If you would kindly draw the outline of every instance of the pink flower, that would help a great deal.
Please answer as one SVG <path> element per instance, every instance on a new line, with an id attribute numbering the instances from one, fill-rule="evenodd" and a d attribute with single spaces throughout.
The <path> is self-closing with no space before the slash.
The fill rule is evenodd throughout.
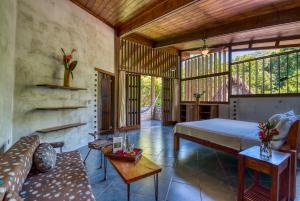
<path id="1" fill-rule="evenodd" d="M 70 54 L 71 55 L 67 55 L 63 57 L 64 63 L 66 63 L 70 62 L 71 58 L 72 60 L 72 55 Z"/>

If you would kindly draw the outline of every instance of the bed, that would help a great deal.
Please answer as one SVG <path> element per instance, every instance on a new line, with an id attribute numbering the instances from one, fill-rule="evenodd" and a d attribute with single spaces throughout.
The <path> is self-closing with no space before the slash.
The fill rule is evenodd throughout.
<path id="1" fill-rule="evenodd" d="M 195 142 L 211 148 L 231 154 L 237 157 L 239 152 L 252 146 L 261 144 L 258 137 L 259 128 L 258 127 L 258 123 L 249 122 L 226 119 L 214 119 L 199 121 L 177 123 L 174 128 L 174 149 L 178 151 L 180 147 L 180 139 L 183 139 Z M 287 139 L 285 143 L 279 150 L 285 152 L 291 153 L 291 177 L 293 178 L 291 182 L 291 196 L 295 198 L 296 188 L 296 179 L 297 157 L 298 149 L 299 145 L 300 121 L 298 120 L 293 123 L 289 130 Z"/>
<path id="2" fill-rule="evenodd" d="M 228 152 L 232 154 L 236 154 L 240 151 L 255 145 L 259 145 L 258 135 L 259 129 L 257 123 L 241 121 L 232 120 L 228 119 L 214 119 L 199 121 L 185 122 L 176 124 L 174 129 L 175 137 L 185 138 L 185 139 L 196 142 L 223 151 Z M 179 148 L 179 144 L 176 148 L 178 150 Z"/>

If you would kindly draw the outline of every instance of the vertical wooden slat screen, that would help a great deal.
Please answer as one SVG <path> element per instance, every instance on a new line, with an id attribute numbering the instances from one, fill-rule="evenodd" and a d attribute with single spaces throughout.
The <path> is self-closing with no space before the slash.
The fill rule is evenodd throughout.
<path id="1" fill-rule="evenodd" d="M 163 124 L 168 124 L 172 122 L 172 112 L 173 94 L 173 80 L 169 78 L 163 78 L 162 81 L 162 98 L 163 96 L 162 107 L 163 111 L 162 114 Z"/>
<path id="2" fill-rule="evenodd" d="M 217 103 L 228 102 L 229 82 L 228 54 L 228 50 L 223 50 L 219 52 L 214 52 L 207 55 L 201 55 L 190 58 L 182 61 L 181 70 L 181 101 L 186 102 L 190 102 L 195 101 L 193 94 L 199 92 L 205 91 L 204 95 L 200 99 L 201 102 L 210 102 Z"/>
<path id="3" fill-rule="evenodd" d="M 126 113 L 127 113 L 126 117 L 126 121 L 127 127 L 139 127 L 140 125 L 140 81 L 141 83 L 140 75 L 128 73 L 126 75 Z"/>
<path id="4" fill-rule="evenodd" d="M 128 40 L 122 38 L 120 49 L 120 70 L 132 73 L 141 74 L 159 77 L 172 78 L 178 78 L 179 73 L 178 72 L 179 60 L 179 56 L 174 53 L 169 52 L 162 50 L 154 49 L 150 47 Z"/>
<path id="5" fill-rule="evenodd" d="M 101 91 L 102 109 L 102 121 L 101 130 L 108 130 L 112 129 L 112 120 L 111 122 L 112 116 L 111 104 L 112 98 L 112 93 L 111 95 L 112 89 L 112 77 L 108 75 L 102 74 L 100 75 L 102 76 L 101 83 Z"/>

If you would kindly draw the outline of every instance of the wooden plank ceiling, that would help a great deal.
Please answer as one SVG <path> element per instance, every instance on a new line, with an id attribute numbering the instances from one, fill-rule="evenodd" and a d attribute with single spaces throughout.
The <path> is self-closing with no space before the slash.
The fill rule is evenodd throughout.
<path id="1" fill-rule="evenodd" d="M 213 46 L 235 42 L 299 35 L 300 27 L 300 0 L 197 0 L 70 0 L 113 27 L 114 27 L 122 37 L 133 35 L 146 38 L 153 47 L 173 47 L 181 50 L 202 46 L 201 38 L 208 38 L 208 45 Z"/>
<path id="2" fill-rule="evenodd" d="M 151 7 L 161 1 L 159 0 L 71 0 L 71 1 L 89 12 L 96 17 L 100 19 L 106 23 L 111 26 L 116 27 L 127 21 L 133 17 L 141 13 L 147 9 L 149 7 Z"/>

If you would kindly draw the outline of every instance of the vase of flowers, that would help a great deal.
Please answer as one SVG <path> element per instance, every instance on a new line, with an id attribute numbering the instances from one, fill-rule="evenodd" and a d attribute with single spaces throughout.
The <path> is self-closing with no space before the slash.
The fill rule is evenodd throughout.
<path id="1" fill-rule="evenodd" d="M 279 134 L 279 131 L 274 126 L 274 125 L 267 121 L 268 122 L 265 122 L 259 123 L 260 132 L 259 133 L 259 138 L 261 142 L 260 149 L 260 156 L 265 159 L 270 159 L 272 155 L 272 151 L 271 142 L 272 141 L 274 136 Z"/>
<path id="2" fill-rule="evenodd" d="M 70 76 L 71 76 L 73 80 L 74 78 L 73 72 L 76 67 L 78 63 L 78 61 L 74 60 L 72 55 L 75 51 L 76 53 L 76 49 L 72 49 L 71 53 L 70 54 L 66 54 L 63 48 L 61 48 L 63 55 L 63 62 L 65 70 L 64 73 L 64 81 L 63 86 L 68 87 L 70 86 Z"/>

